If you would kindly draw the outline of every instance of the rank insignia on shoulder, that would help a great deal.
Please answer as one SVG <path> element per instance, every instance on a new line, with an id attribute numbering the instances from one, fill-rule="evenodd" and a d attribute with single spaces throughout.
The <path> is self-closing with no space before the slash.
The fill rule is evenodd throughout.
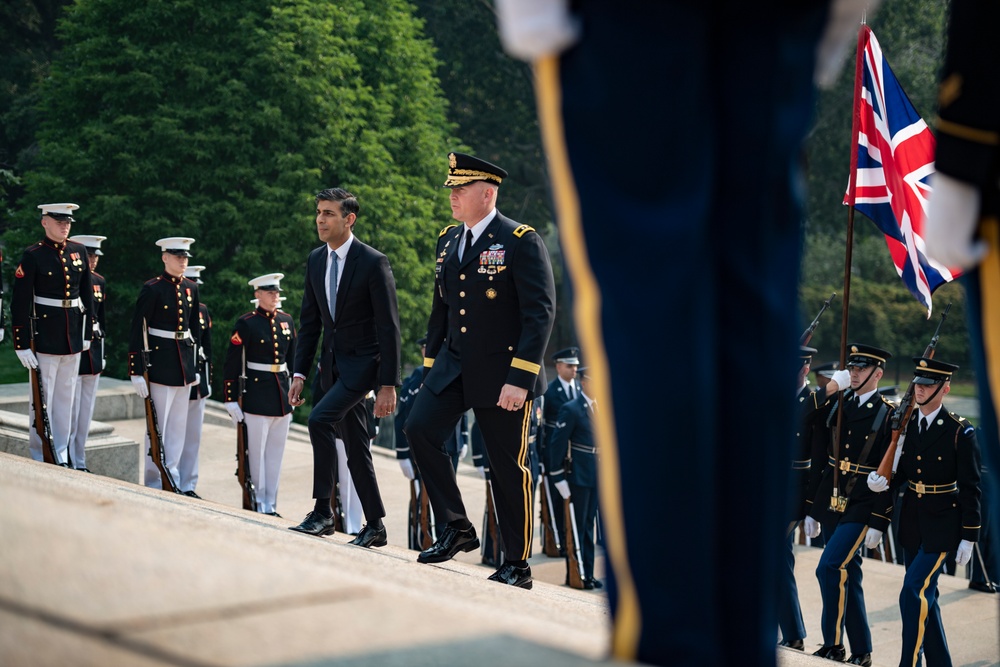
<path id="1" fill-rule="evenodd" d="M 23 278 L 25 275 L 21 265 L 19 264 L 15 272 L 15 277 L 18 278 Z"/>
<path id="2" fill-rule="evenodd" d="M 529 232 L 535 232 L 534 228 L 526 224 L 522 224 L 513 231 L 513 235 L 518 238 L 523 236 Z"/>
<path id="3" fill-rule="evenodd" d="M 455 223 L 444 228 L 439 234 L 439 238 L 444 235 L 450 230 L 458 226 Z"/>

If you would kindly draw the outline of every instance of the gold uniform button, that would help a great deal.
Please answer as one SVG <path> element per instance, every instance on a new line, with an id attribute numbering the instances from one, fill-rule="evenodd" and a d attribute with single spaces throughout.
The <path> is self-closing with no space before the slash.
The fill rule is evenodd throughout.
<path id="1" fill-rule="evenodd" d="M 459 311 L 461 315 L 465 315 L 466 313 L 465 309 L 460 309 L 460 311 Z"/>
<path id="2" fill-rule="evenodd" d="M 919 462 L 921 460 L 921 456 L 919 455 L 917 455 L 916 458 Z"/>
<path id="3" fill-rule="evenodd" d="M 466 294 L 464 293 L 466 292 L 462 291 L 459 294 L 459 296 L 464 298 Z"/>
<path id="4" fill-rule="evenodd" d="M 460 274 L 459 278 L 464 281 L 466 279 L 466 275 L 464 274 Z"/>
<path id="5" fill-rule="evenodd" d="M 467 329 L 466 327 L 461 327 L 461 332 L 464 333 L 468 330 Z"/>
<path id="6" fill-rule="evenodd" d="M 512 351 L 511 352 L 515 349 L 511 346 L 509 346 L 508 349 L 508 351 Z"/>
<path id="7" fill-rule="evenodd" d="M 917 471 L 918 474 L 922 474 L 922 470 L 918 468 Z"/>

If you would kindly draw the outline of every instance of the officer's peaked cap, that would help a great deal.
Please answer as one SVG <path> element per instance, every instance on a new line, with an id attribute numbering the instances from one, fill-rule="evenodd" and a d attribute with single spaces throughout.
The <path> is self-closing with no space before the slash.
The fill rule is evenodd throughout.
<path id="1" fill-rule="evenodd" d="M 878 366 L 884 368 L 886 363 L 892 356 L 888 351 L 873 346 L 858 344 L 851 344 L 848 349 L 848 358 L 845 366 L 864 368 L 870 366 Z"/>
<path id="2" fill-rule="evenodd" d="M 156 245 L 160 247 L 162 251 L 171 254 L 184 257 L 191 257 L 190 250 L 191 244 L 195 242 L 195 239 L 187 237 L 167 237 L 156 241 Z"/>
<path id="3" fill-rule="evenodd" d="M 57 220 L 67 220 L 71 222 L 75 221 L 72 215 L 73 211 L 78 209 L 79 205 L 72 203 L 55 203 L 53 204 L 44 204 L 36 206 L 41 210 L 41 215 L 51 217 Z"/>
<path id="4" fill-rule="evenodd" d="M 204 284 L 200 277 L 201 272 L 206 269 L 206 266 L 200 265 L 191 266 L 189 265 L 184 272 L 183 276 L 193 280 L 198 284 Z"/>
<path id="5" fill-rule="evenodd" d="M 580 365 L 580 350 L 576 347 L 569 347 L 555 353 L 552 358 L 555 363 L 563 363 L 571 365 Z"/>
<path id="6" fill-rule="evenodd" d="M 914 373 L 915 376 L 913 382 L 916 384 L 935 384 L 946 380 L 950 380 L 953 373 L 959 368 L 958 366 L 934 359 L 923 357 L 914 357 L 913 360 L 916 366 Z"/>
<path id="7" fill-rule="evenodd" d="M 477 181 L 485 181 L 499 186 L 509 174 L 503 169 L 482 159 L 467 154 L 451 152 L 449 156 L 449 165 L 448 176 L 444 186 L 451 188 L 460 186 Z"/>
<path id="8" fill-rule="evenodd" d="M 280 286 L 280 280 L 284 278 L 284 274 L 280 273 L 270 273 L 252 279 L 247 283 L 252 286 L 257 290 L 268 291 L 281 291 Z"/>
<path id="9" fill-rule="evenodd" d="M 85 246 L 90 254 L 101 256 L 104 254 L 100 249 L 101 243 L 108 237 L 95 235 L 75 235 L 68 238 L 68 240 Z"/>

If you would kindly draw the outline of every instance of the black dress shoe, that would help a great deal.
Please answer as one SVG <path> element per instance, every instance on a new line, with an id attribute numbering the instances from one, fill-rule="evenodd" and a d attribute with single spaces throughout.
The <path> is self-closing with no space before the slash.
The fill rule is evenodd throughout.
<path id="1" fill-rule="evenodd" d="M 274 511 L 266 513 L 268 514 L 268 515 L 280 518 L 282 518 L 280 514 L 275 511 Z"/>
<path id="2" fill-rule="evenodd" d="M 832 660 L 843 662 L 846 656 L 846 651 L 843 645 L 830 645 L 821 647 L 820 649 L 813 653 L 813 655 Z"/>
<path id="3" fill-rule="evenodd" d="M 66 468 L 68 468 L 70 467 L 68 463 L 58 463 L 58 466 Z"/>
<path id="4" fill-rule="evenodd" d="M 970 581 L 968 588 L 973 590 L 990 594 L 996 593 L 996 587 L 990 582 L 980 582 Z"/>
<path id="5" fill-rule="evenodd" d="M 379 547 L 386 546 L 387 542 L 387 534 L 384 524 L 378 528 L 374 528 L 367 524 L 362 529 L 355 539 L 351 540 L 349 544 L 368 548 L 371 547 Z"/>
<path id="6" fill-rule="evenodd" d="M 202 499 L 201 498 L 194 490 L 191 490 L 183 492 L 186 496 L 198 499 Z"/>
<path id="7" fill-rule="evenodd" d="M 790 640 L 784 639 L 778 643 L 778 646 L 786 647 L 802 651 L 804 650 L 804 641 L 801 639 L 796 639 Z"/>
<path id="8" fill-rule="evenodd" d="M 872 663 L 871 653 L 865 653 L 853 654 L 850 657 L 847 661 L 847 664 L 860 665 L 864 667 L 870 667 Z"/>
<path id="9" fill-rule="evenodd" d="M 333 517 L 325 517 L 314 511 L 310 511 L 300 525 L 288 528 L 291 530 L 318 536 L 323 536 L 335 533 Z"/>
<path id="10" fill-rule="evenodd" d="M 506 563 L 495 572 L 487 578 L 489 580 L 530 590 L 533 584 L 530 566 L 524 567 L 519 567 L 509 563 Z"/>
<path id="11" fill-rule="evenodd" d="M 585 584 L 586 589 L 588 583 L 592 589 L 602 589 L 603 585 L 600 581 L 595 578 L 591 577 Z"/>
<path id="12" fill-rule="evenodd" d="M 93 474 L 88 468 L 84 467 L 80 468 L 76 468 L 77 471 L 80 471 Z"/>
<path id="13" fill-rule="evenodd" d="M 435 563 L 444 562 L 451 559 L 459 552 L 468 552 L 480 547 L 480 542 L 476 535 L 474 527 L 470 525 L 468 529 L 460 530 L 451 526 L 447 527 L 435 543 L 429 548 L 419 554 L 417 560 L 421 563 Z"/>

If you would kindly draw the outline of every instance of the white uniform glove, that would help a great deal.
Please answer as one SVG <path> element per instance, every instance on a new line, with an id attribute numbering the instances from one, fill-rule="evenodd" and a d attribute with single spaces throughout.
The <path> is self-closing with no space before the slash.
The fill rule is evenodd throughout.
<path id="1" fill-rule="evenodd" d="M 415 480 L 415 472 L 412 463 L 411 459 L 399 459 L 398 462 L 401 470 L 404 476 L 409 480 Z"/>
<path id="2" fill-rule="evenodd" d="M 565 479 L 554 483 L 555 488 L 563 499 L 567 499 L 570 498 L 570 488 L 568 483 Z"/>
<path id="3" fill-rule="evenodd" d="M 0 342 L 2 342 L 4 338 L 5 334 L 4 328 L 0 327 Z"/>
<path id="4" fill-rule="evenodd" d="M 84 340 L 83 343 L 82 347 L 83 351 L 87 351 L 90 350 L 91 346 L 91 341 L 89 340 Z"/>
<path id="5" fill-rule="evenodd" d="M 806 536 L 811 539 L 817 538 L 821 532 L 821 524 L 812 517 L 807 515 L 804 522 L 804 528 Z"/>
<path id="6" fill-rule="evenodd" d="M 501 41 L 506 52 L 512 56 L 529 62 L 542 56 L 559 53 L 577 40 L 579 33 L 579 24 L 569 12 L 569 0 L 497 0 L 496 5 Z"/>
<path id="7" fill-rule="evenodd" d="M 829 88 L 833 86 L 842 67 L 849 48 L 856 42 L 850 38 L 857 35 L 858 24 L 866 12 L 873 15 L 881 0 L 837 0 L 831 3 L 825 30 L 817 46 L 814 80 L 820 88 Z"/>
<path id="8" fill-rule="evenodd" d="M 23 366 L 27 369 L 36 369 L 38 366 L 38 362 L 37 358 L 31 349 L 26 349 L 22 350 L 16 350 L 16 354 Z"/>
<path id="9" fill-rule="evenodd" d="M 880 493 L 888 489 L 889 484 L 887 479 L 883 476 L 879 475 L 877 471 L 873 471 L 868 475 L 867 484 L 870 490 L 876 493 Z"/>
<path id="10" fill-rule="evenodd" d="M 846 370 L 836 370 L 829 379 L 838 386 L 837 391 L 844 390 L 851 386 L 850 372 Z"/>
<path id="11" fill-rule="evenodd" d="M 468 451 L 468 445 L 466 444 L 467 445 L 463 445 L 460 451 L 459 456 L 459 460 L 463 460 L 465 458 Z"/>
<path id="12" fill-rule="evenodd" d="M 483 466 L 477 466 L 476 469 L 481 479 L 486 479 L 486 476 L 485 471 Z"/>
<path id="13" fill-rule="evenodd" d="M 974 239 L 977 227 L 980 205 L 980 196 L 978 188 L 938 172 L 932 176 L 932 191 L 924 224 L 924 237 L 927 254 L 936 261 L 946 266 L 967 269 L 976 265 L 986 255 L 987 247 L 985 241 Z"/>
<path id="14" fill-rule="evenodd" d="M 865 544 L 866 548 L 871 549 L 877 548 L 881 540 L 883 533 L 882 531 L 869 527 L 865 539 Z"/>
<path id="15" fill-rule="evenodd" d="M 244 420 L 244 414 L 238 402 L 234 402 L 225 402 L 224 406 L 233 421 L 234 425 L 235 425 Z"/>
<path id="16" fill-rule="evenodd" d="M 196 373 L 194 377 L 193 385 L 197 385 L 200 384 L 200 373 Z"/>
<path id="17" fill-rule="evenodd" d="M 147 385 L 144 377 L 140 375 L 132 375 L 130 378 L 135 392 L 139 397 L 143 399 L 147 398 L 149 394 Z"/>
<path id="18" fill-rule="evenodd" d="M 972 557 L 973 543 L 963 539 L 957 548 L 955 562 L 957 566 L 963 566 L 969 563 Z"/>

